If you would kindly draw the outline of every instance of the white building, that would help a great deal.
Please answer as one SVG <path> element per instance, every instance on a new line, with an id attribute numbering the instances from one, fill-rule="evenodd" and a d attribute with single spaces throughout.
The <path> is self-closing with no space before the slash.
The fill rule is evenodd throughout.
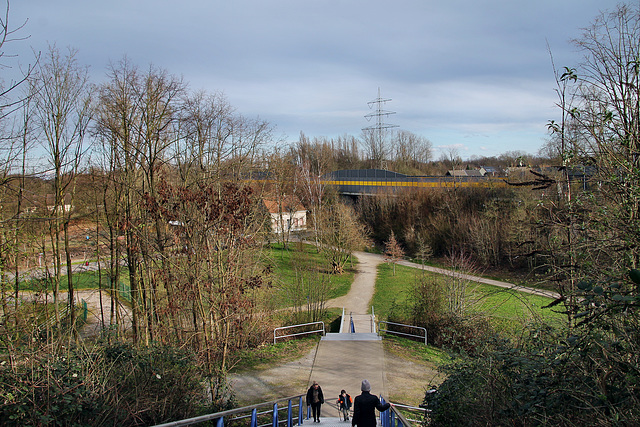
<path id="1" fill-rule="evenodd" d="M 264 203 L 271 217 L 272 232 L 277 233 L 306 230 L 307 225 L 306 210 L 300 201 L 296 196 L 283 196 L 282 198 L 273 200 L 264 199 Z"/>

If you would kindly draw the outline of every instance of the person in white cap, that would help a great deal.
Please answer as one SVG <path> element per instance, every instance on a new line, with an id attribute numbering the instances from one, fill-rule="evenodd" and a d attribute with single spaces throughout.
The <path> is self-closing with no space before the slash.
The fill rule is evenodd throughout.
<path id="1" fill-rule="evenodd" d="M 390 403 L 382 404 L 377 396 L 370 394 L 371 386 L 367 379 L 362 381 L 361 388 L 362 393 L 354 399 L 354 410 L 352 418 L 352 426 L 365 427 L 375 427 L 377 423 L 376 420 L 375 409 L 381 412 L 387 410 L 391 406 Z"/>

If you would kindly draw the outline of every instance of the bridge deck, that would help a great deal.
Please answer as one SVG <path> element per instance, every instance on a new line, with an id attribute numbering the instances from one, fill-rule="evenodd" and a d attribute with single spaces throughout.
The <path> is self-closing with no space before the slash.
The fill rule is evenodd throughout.
<path id="1" fill-rule="evenodd" d="M 344 421 L 337 417 L 332 416 L 330 417 L 321 417 L 320 423 L 314 423 L 312 419 L 304 420 L 303 425 L 317 425 L 325 427 L 347 427 L 351 425 L 351 420 Z"/>
<path id="2" fill-rule="evenodd" d="M 353 398 L 359 394 L 362 380 L 367 379 L 371 384 L 373 394 L 378 394 L 388 395 L 384 378 L 384 353 L 382 341 L 374 334 L 364 333 L 344 334 L 330 334 L 319 343 L 311 374 L 310 380 L 318 382 L 323 389 L 325 404 L 322 408 L 322 415 L 329 417 L 339 417 L 338 411 L 335 403 L 341 390 L 345 389 Z M 348 424 L 346 421 L 341 424 Z"/>

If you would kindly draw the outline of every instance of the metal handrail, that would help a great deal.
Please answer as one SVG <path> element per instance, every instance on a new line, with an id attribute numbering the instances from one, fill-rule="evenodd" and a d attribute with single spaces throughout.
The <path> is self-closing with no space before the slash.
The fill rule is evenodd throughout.
<path id="1" fill-rule="evenodd" d="M 322 332 L 322 335 L 325 335 L 325 325 L 323 321 L 318 321 L 314 322 L 307 323 L 281 327 L 275 328 L 273 333 L 274 335 L 274 344 L 276 344 L 277 338 L 283 338 L 302 335 L 314 333 L 318 332 Z M 282 330 L 299 327 L 313 325 L 315 324 L 322 324 L 322 329 L 315 330 L 296 333 L 287 335 L 283 335 L 277 336 L 277 331 Z"/>
<path id="2" fill-rule="evenodd" d="M 375 315 L 374 308 L 372 305 L 371 310 L 371 329 L 372 333 L 378 333 L 376 332 L 376 328 Z"/>
<path id="3" fill-rule="evenodd" d="M 385 321 L 379 321 L 378 324 L 378 333 L 383 332 L 399 335 L 412 337 L 419 338 L 424 338 L 425 345 L 427 345 L 427 332 L 426 328 L 410 325 L 404 324 Z M 381 328 L 381 324 L 393 325 L 411 328 L 423 331 L 425 335 L 418 335 L 389 330 Z"/>
<path id="4" fill-rule="evenodd" d="M 411 422 L 402 415 L 397 408 L 397 406 L 406 407 L 406 406 L 397 404 L 393 404 L 390 408 L 380 413 L 381 427 L 410 427 L 412 426 Z M 385 403 L 384 397 L 380 394 L 380 399 L 381 403 Z"/>
<path id="5" fill-rule="evenodd" d="M 229 418 L 230 421 L 245 419 L 251 417 L 251 427 L 258 427 L 257 422 L 257 416 L 272 413 L 272 423 L 266 425 L 271 425 L 276 426 L 280 423 L 285 423 L 289 427 L 296 425 L 302 425 L 303 421 L 303 398 L 307 394 L 301 394 L 295 396 L 243 407 L 239 408 L 191 418 L 157 425 L 153 427 L 172 427 L 193 425 L 209 421 L 216 420 L 216 426 L 220 427 L 224 426 L 225 418 Z M 278 412 L 282 410 L 286 410 L 287 414 L 285 419 L 279 421 Z M 267 410 L 262 412 L 258 412 L 258 408 L 270 407 L 273 410 Z M 286 406 L 278 407 L 278 403 L 287 401 Z M 298 415 L 294 416 L 293 408 L 298 407 Z M 291 402 L 298 400 L 296 405 Z"/>
<path id="6" fill-rule="evenodd" d="M 86 321 L 88 309 L 86 300 L 81 298 L 81 305 L 74 305 L 74 310 L 78 311 L 82 310 L 83 321 Z M 61 322 L 65 320 L 70 316 L 70 306 L 67 301 L 59 313 L 59 318 Z M 56 322 L 55 317 L 50 317 L 38 326 L 40 330 L 52 327 Z"/>
<path id="7" fill-rule="evenodd" d="M 395 408 L 402 408 L 406 410 L 407 411 L 404 412 L 409 411 L 417 412 L 427 414 L 432 411 L 431 410 L 423 407 L 418 407 L 400 404 L 398 403 L 394 403 Z M 418 420 L 404 417 L 411 422 L 422 423 L 422 420 Z"/>

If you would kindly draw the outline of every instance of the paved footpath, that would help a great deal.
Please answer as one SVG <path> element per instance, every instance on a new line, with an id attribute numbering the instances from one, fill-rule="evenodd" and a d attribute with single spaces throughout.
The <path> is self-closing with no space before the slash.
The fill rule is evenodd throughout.
<path id="1" fill-rule="evenodd" d="M 326 403 L 322 407 L 322 413 L 327 416 L 339 417 L 336 405 L 336 401 L 341 390 L 345 389 L 352 398 L 360 394 L 360 386 L 363 379 L 367 379 L 372 385 L 372 394 L 388 396 L 384 379 L 385 356 L 381 340 L 374 334 L 329 334 L 320 341 L 312 369 L 310 381 L 317 381 L 322 388 Z"/>
<path id="2" fill-rule="evenodd" d="M 558 298 L 561 296 L 556 292 L 517 285 L 510 283 L 461 273 L 436 267 L 426 266 L 408 261 L 404 260 L 400 260 L 398 265 L 421 269 L 439 274 L 456 277 L 459 277 L 465 280 L 472 281 L 522 292 L 552 298 Z"/>
<path id="3" fill-rule="evenodd" d="M 385 355 L 381 339 L 374 332 L 370 312 L 370 303 L 374 292 L 378 265 L 383 261 L 381 257 L 374 254 L 359 252 L 355 255 L 358 259 L 357 272 L 349 293 L 345 296 L 329 301 L 326 306 L 344 308 L 345 312 L 342 328 L 343 333 L 327 334 L 319 343 L 312 368 L 309 382 L 317 381 L 323 389 L 325 401 L 321 412 L 326 416 L 337 417 L 333 420 L 348 426 L 348 422 L 340 421 L 336 403 L 340 390 L 345 389 L 354 399 L 360 392 L 360 386 L 363 379 L 369 380 L 374 394 L 388 396 L 385 380 Z M 356 333 L 350 333 L 349 323 L 352 318 Z M 320 423 L 327 425 L 329 419 Z"/>
<path id="4" fill-rule="evenodd" d="M 357 268 L 357 272 L 349 292 L 344 296 L 328 301 L 326 306 L 330 307 L 345 308 L 345 314 L 342 327 L 343 332 L 349 332 L 349 320 L 353 318 L 356 333 L 357 332 L 364 332 L 368 333 L 375 332 L 372 327 L 370 314 L 372 309 L 370 305 L 375 289 L 375 283 L 377 275 L 377 268 L 379 264 L 383 262 L 383 258 L 379 255 L 362 252 L 358 252 L 354 254 L 358 260 Z"/>
<path id="5" fill-rule="evenodd" d="M 342 333 L 327 334 L 319 343 L 311 357 L 304 358 L 251 376 L 241 375 L 232 375 L 231 381 L 240 399 L 250 401 L 254 390 L 262 390 L 263 397 L 266 390 L 280 393 L 279 397 L 292 395 L 284 390 L 295 388 L 300 392 L 305 392 L 315 380 L 322 386 L 326 404 L 321 408 L 323 416 L 338 418 L 339 414 L 335 403 L 341 390 L 345 389 L 354 399 L 360 392 L 360 384 L 363 379 L 368 379 L 372 386 L 372 393 L 388 395 L 385 380 L 385 358 L 381 338 L 371 332 L 370 302 L 374 292 L 377 265 L 383 260 L 375 254 L 357 253 L 358 262 L 357 266 L 358 270 L 348 295 L 330 301 L 326 306 L 345 308 L 345 322 Z M 353 312 L 355 328 L 362 333 L 349 333 L 348 322 Z"/>
<path id="6" fill-rule="evenodd" d="M 351 425 L 351 420 L 344 421 L 337 417 L 326 417 L 322 416 L 320 423 L 314 423 L 312 419 L 304 420 L 303 425 L 307 425 L 307 424 L 311 425 L 329 427 L 347 427 Z"/>
<path id="7" fill-rule="evenodd" d="M 374 394 L 401 396 L 408 404 L 410 400 L 421 401 L 424 392 L 419 389 L 436 377 L 436 371 L 424 366 L 411 365 L 397 357 L 387 354 L 386 359 L 381 340 L 371 331 L 371 301 L 374 292 L 378 265 L 385 261 L 381 255 L 356 252 L 358 270 L 348 295 L 327 301 L 327 307 L 345 308 L 345 322 L 342 334 L 329 334 L 323 338 L 313 352 L 304 358 L 249 375 L 232 375 L 232 382 L 240 400 L 247 404 L 305 392 L 314 380 L 322 386 L 326 402 L 322 409 L 323 425 L 334 425 L 327 417 L 332 417 L 340 425 L 349 425 L 344 421 L 339 421 L 335 402 L 341 389 L 345 389 L 354 399 L 360 392 L 360 382 L 365 378 L 369 380 Z M 555 297 L 554 293 L 478 277 L 462 275 L 465 279 L 526 292 Z M 398 264 L 448 275 L 461 274 L 447 270 L 402 261 Z M 356 334 L 349 333 L 348 320 L 353 316 Z"/>
<path id="8" fill-rule="evenodd" d="M 329 334 L 321 340 L 318 346 L 309 382 L 317 381 L 323 389 L 326 403 L 322 409 L 329 415 L 338 414 L 334 403 L 341 389 L 345 389 L 353 397 L 360 393 L 360 382 L 366 378 L 372 383 L 372 393 L 388 396 L 388 388 L 385 382 L 385 355 L 381 341 L 374 331 L 370 304 L 374 292 L 378 265 L 385 261 L 381 255 L 358 252 L 354 255 L 358 258 L 357 273 L 349 293 L 345 296 L 329 301 L 326 306 L 345 308 L 342 334 Z M 463 279 L 550 297 L 557 297 L 556 293 L 518 286 L 509 283 L 462 274 L 448 270 L 416 264 L 406 261 L 400 261 L 399 264 L 414 268 L 420 268 L 440 274 L 449 275 L 459 275 Z M 349 322 L 352 318 L 356 333 L 350 333 Z"/>

